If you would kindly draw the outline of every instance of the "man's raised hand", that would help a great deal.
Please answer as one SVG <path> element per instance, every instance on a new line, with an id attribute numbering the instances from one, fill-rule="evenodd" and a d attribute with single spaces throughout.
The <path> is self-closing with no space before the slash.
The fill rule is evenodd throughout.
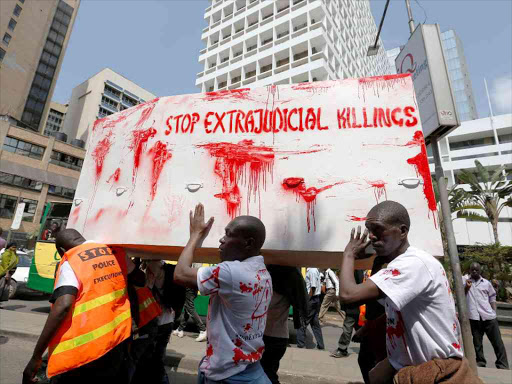
<path id="1" fill-rule="evenodd" d="M 351 231 L 350 240 L 345 249 L 344 255 L 351 256 L 359 259 L 365 257 L 365 249 L 369 246 L 371 242 L 367 240 L 368 234 L 368 229 L 365 229 L 361 237 L 361 226 L 357 226 L 357 234 L 354 227 Z"/>
<path id="2" fill-rule="evenodd" d="M 198 238 L 198 246 L 200 247 L 205 238 L 207 237 L 210 231 L 214 221 L 214 219 L 212 216 L 205 224 L 204 207 L 200 202 L 195 208 L 195 212 L 190 211 L 190 236 Z"/>

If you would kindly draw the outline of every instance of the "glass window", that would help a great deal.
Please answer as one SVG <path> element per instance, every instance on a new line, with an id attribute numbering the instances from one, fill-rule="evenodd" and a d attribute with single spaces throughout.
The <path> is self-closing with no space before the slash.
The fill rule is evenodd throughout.
<path id="1" fill-rule="evenodd" d="M 42 159 L 44 152 L 44 147 L 30 143 L 17 139 L 7 136 L 5 141 L 3 145 L 3 149 L 11 152 L 16 153 L 33 158 Z"/>
<path id="2" fill-rule="evenodd" d="M 7 45 L 8 45 L 11 39 L 12 38 L 10 34 L 6 33 L 5 33 L 3 38 L 3 42 Z"/>
<path id="3" fill-rule="evenodd" d="M 11 18 L 8 25 L 8 29 L 12 31 L 14 31 L 15 28 L 17 23 L 14 19 Z"/>
<path id="4" fill-rule="evenodd" d="M 22 221 L 25 221 L 32 222 L 34 218 L 37 207 L 37 202 L 38 201 L 29 199 L 23 198 L 21 198 L 19 203 L 24 202 L 25 206 L 23 214 Z"/>
<path id="5" fill-rule="evenodd" d="M 51 157 L 50 159 L 50 163 L 71 169 L 79 171 L 81 170 L 83 163 L 83 159 L 77 158 L 73 156 L 69 155 L 56 151 L 52 151 Z"/>
<path id="6" fill-rule="evenodd" d="M 4 49 L 0 48 L 0 62 L 2 62 L 6 52 Z"/>
<path id="7" fill-rule="evenodd" d="M 65 14 L 69 16 L 72 16 L 74 10 L 75 9 L 63 1 L 59 1 L 58 8 L 60 10 Z"/>
<path id="8" fill-rule="evenodd" d="M 57 195 L 73 199 L 75 194 L 75 190 L 59 186 L 49 185 L 48 193 L 50 194 Z"/>
<path id="9" fill-rule="evenodd" d="M 2 172 L 0 172 L 0 183 L 2 184 L 13 185 L 24 188 L 40 191 L 42 188 L 43 183 L 38 181 L 32 180 L 28 178 L 23 177 Z"/>
<path id="10" fill-rule="evenodd" d="M 14 218 L 15 208 L 17 204 L 17 198 L 13 196 L 2 194 L 0 194 L 0 217 L 10 219 Z"/>
<path id="11" fill-rule="evenodd" d="M 13 12 L 14 15 L 16 16 L 20 16 L 20 12 L 21 14 L 22 9 L 17 3 Z"/>

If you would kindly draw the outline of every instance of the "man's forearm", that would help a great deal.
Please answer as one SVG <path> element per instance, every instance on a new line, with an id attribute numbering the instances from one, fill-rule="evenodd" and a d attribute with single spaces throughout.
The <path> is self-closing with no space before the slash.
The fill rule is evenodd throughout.
<path id="1" fill-rule="evenodd" d="M 194 257 L 194 253 L 196 248 L 200 247 L 200 237 L 192 235 L 189 240 L 187 244 L 183 250 L 180 256 L 175 270 L 174 277 L 177 282 L 188 283 L 185 285 L 190 286 L 192 281 L 191 277 L 196 276 L 195 269 L 191 267 Z"/>
<path id="2" fill-rule="evenodd" d="M 494 302 L 492 302 L 490 303 L 491 307 L 495 313 L 497 310 L 497 305 L 495 300 Z"/>
<path id="3" fill-rule="evenodd" d="M 342 301 L 344 301 L 351 296 L 351 294 L 357 285 L 354 276 L 354 257 L 350 255 L 344 255 L 342 258 L 339 277 L 339 296 Z"/>

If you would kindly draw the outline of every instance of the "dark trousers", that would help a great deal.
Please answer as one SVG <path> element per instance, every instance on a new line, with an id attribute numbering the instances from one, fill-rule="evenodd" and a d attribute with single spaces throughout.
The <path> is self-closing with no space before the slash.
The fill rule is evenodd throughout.
<path id="1" fill-rule="evenodd" d="M 366 384 L 370 384 L 369 377 L 369 373 L 372 368 L 374 368 L 377 362 L 375 358 L 375 354 L 373 353 L 373 349 L 370 340 L 364 339 L 360 344 L 360 350 L 358 356 L 358 364 L 365 383 Z"/>
<path id="2" fill-rule="evenodd" d="M 169 380 L 165 370 L 164 359 L 166 355 L 166 348 L 170 338 L 173 328 L 173 322 L 159 326 L 154 343 L 151 348 L 147 350 L 145 354 L 141 357 L 137 366 L 137 370 L 132 380 L 132 384 L 169 384 Z"/>
<path id="3" fill-rule="evenodd" d="M 129 379 L 127 369 L 128 340 L 126 340 L 101 357 L 89 363 L 77 368 L 59 375 L 52 377 L 50 382 L 53 384 L 86 384 L 95 383 L 99 384 L 115 382 L 122 384 L 127 384 Z"/>
<path id="4" fill-rule="evenodd" d="M 180 317 L 178 330 L 184 330 L 186 326 L 189 317 L 191 317 L 199 329 L 200 332 L 204 332 L 206 329 L 206 327 L 197 313 L 194 305 L 194 301 L 197 296 L 196 290 L 187 287 L 186 292 L 184 310 Z"/>
<path id="5" fill-rule="evenodd" d="M 353 314 L 347 311 L 343 326 L 342 334 L 340 336 L 338 343 L 338 350 L 346 352 L 350 343 L 354 327 L 358 321 L 359 314 Z"/>
<path id="6" fill-rule="evenodd" d="M 470 322 L 477 363 L 483 366 L 487 365 L 483 350 L 483 335 L 486 334 L 492 345 L 496 356 L 496 360 L 495 364 L 497 369 L 509 369 L 506 351 L 502 339 L 497 319 L 491 320 L 470 320 Z"/>
<path id="7" fill-rule="evenodd" d="M 308 312 L 305 324 L 301 328 L 297 330 L 297 346 L 301 348 L 305 347 L 305 342 L 307 326 L 310 325 L 316 340 L 317 346 L 320 350 L 325 348 L 323 338 L 321 327 L 319 321 L 319 315 L 321 303 L 320 299 L 320 295 L 309 297 Z"/>
<path id="8" fill-rule="evenodd" d="M 288 338 L 281 338 L 266 336 L 264 334 L 263 339 L 265 345 L 265 349 L 260 362 L 267 376 L 272 383 L 273 384 L 279 384 L 278 373 L 280 362 L 286 351 L 288 344 Z"/>
<path id="9" fill-rule="evenodd" d="M 139 329 L 138 337 L 133 340 L 131 344 L 128 363 L 128 373 L 130 382 L 133 380 L 140 362 L 147 354 L 152 354 L 158 332 L 158 319 L 156 318 Z M 140 368 L 143 372 L 145 368 L 141 363 Z"/>

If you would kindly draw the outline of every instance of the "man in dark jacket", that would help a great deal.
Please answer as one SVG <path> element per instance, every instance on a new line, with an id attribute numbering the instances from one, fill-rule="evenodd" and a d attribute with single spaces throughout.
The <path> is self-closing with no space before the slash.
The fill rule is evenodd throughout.
<path id="1" fill-rule="evenodd" d="M 338 346 L 337 350 L 332 352 L 330 356 L 337 358 L 348 357 L 348 346 L 349 346 L 354 328 L 357 324 L 359 319 L 359 303 L 353 303 L 355 304 L 343 305 L 342 306 L 341 310 L 345 311 L 346 315 L 343 326 L 343 330 L 338 342 Z M 362 270 L 354 270 L 354 277 L 357 283 L 362 283 L 364 274 Z"/>

